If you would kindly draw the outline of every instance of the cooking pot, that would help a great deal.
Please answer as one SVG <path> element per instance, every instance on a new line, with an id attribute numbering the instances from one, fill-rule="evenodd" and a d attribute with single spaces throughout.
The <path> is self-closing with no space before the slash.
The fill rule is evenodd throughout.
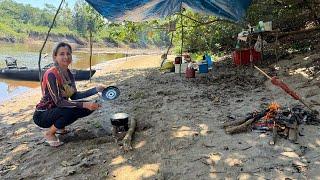
<path id="1" fill-rule="evenodd" d="M 117 113 L 115 114 L 110 118 L 111 122 L 112 125 L 118 127 L 125 127 L 123 128 L 127 131 L 129 129 L 128 127 L 129 115 L 125 113 Z"/>

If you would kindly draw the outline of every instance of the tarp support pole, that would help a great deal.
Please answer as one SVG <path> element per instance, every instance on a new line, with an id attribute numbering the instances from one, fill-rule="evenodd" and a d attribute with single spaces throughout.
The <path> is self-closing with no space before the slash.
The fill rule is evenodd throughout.
<path id="1" fill-rule="evenodd" d="M 65 0 L 61 0 L 61 2 L 58 8 L 54 17 L 51 25 L 47 33 L 46 38 L 39 53 L 38 67 L 39 69 L 39 75 L 40 85 L 42 89 L 42 79 L 41 64 L 41 58 L 42 52 L 45 46 L 47 41 L 52 28 L 53 28 L 53 26 L 55 22 L 57 16 L 59 12 L 64 1 Z"/>
<path id="2" fill-rule="evenodd" d="M 181 47 L 180 52 L 181 58 L 179 71 L 179 75 L 181 76 L 182 60 L 183 47 L 184 41 L 183 42 L 184 36 L 183 21 L 183 11 L 182 0 L 181 1 L 180 7 L 181 23 Z"/>
<path id="3" fill-rule="evenodd" d="M 92 37 L 92 32 L 91 27 L 89 32 L 90 34 L 90 39 L 89 37 L 90 43 L 89 41 L 90 47 L 90 59 L 89 57 L 90 61 L 90 76 L 89 80 L 91 84 L 92 70 L 92 48 L 93 44 Z"/>
<path id="4" fill-rule="evenodd" d="M 160 67 L 161 69 L 163 65 L 166 60 L 167 60 L 168 54 L 171 48 L 173 43 L 174 31 L 171 32 L 170 44 L 166 52 L 165 57 L 162 61 Z"/>

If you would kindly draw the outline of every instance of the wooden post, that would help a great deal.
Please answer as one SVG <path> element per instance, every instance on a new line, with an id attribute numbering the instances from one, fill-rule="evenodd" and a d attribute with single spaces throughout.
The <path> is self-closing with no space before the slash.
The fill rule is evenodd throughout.
<path id="1" fill-rule="evenodd" d="M 183 47 L 184 41 L 183 43 L 184 36 L 183 21 L 183 13 L 182 0 L 180 6 L 181 23 L 181 47 L 180 52 L 181 58 L 179 71 L 179 75 L 181 76 L 182 60 Z"/>
<path id="2" fill-rule="evenodd" d="M 250 54 L 249 58 L 251 67 L 253 66 L 253 62 L 252 49 L 251 42 L 252 44 L 251 36 L 250 35 L 248 36 L 249 40 L 249 48 Z"/>
<path id="3" fill-rule="evenodd" d="M 89 41 L 90 47 L 90 77 L 89 80 L 91 84 L 92 69 L 92 48 L 93 44 L 92 39 L 92 29 L 91 27 L 89 32 L 90 34 L 90 41 L 89 39 L 90 43 Z"/>
<path id="4" fill-rule="evenodd" d="M 274 124 L 272 132 L 272 138 L 269 142 L 270 145 L 275 145 L 275 144 L 277 140 L 278 132 L 277 133 L 278 129 L 274 121 Z"/>
<path id="5" fill-rule="evenodd" d="M 263 59 L 264 50 L 263 37 L 263 32 L 260 33 L 261 37 L 261 63 L 264 63 L 264 57 Z"/>
<path id="6" fill-rule="evenodd" d="M 277 30 L 276 35 L 276 45 L 275 49 L 276 57 L 276 63 L 278 63 L 279 59 L 278 52 L 279 54 L 278 49 L 279 51 L 278 37 L 279 34 Z"/>

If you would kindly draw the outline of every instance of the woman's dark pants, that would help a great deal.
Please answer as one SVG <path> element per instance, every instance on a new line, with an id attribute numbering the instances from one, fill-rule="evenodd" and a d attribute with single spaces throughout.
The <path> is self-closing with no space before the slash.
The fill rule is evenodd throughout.
<path id="1" fill-rule="evenodd" d="M 44 111 L 38 111 L 36 110 L 33 116 L 33 119 L 35 123 L 36 124 L 40 127 L 44 128 L 48 128 L 52 126 L 53 124 L 57 129 L 62 129 L 66 126 L 71 124 L 77 120 L 77 119 L 90 115 L 93 111 L 83 108 L 63 108 L 57 107 L 52 109 Z"/>

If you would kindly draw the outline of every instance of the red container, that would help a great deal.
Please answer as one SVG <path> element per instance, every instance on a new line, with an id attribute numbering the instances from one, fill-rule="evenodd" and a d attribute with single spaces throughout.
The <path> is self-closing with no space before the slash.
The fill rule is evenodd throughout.
<path id="1" fill-rule="evenodd" d="M 175 64 L 181 64 L 182 62 L 182 57 L 179 56 L 175 57 L 174 65 Z"/>
<path id="2" fill-rule="evenodd" d="M 186 78 L 195 78 L 195 70 L 192 68 L 188 68 L 187 66 L 186 73 L 185 74 Z"/>
<path id="3" fill-rule="evenodd" d="M 232 56 L 234 64 L 239 65 L 246 65 L 250 64 L 250 49 L 240 49 L 242 50 L 237 50 L 232 53 Z M 251 51 L 253 63 L 258 61 L 261 60 L 261 53 L 256 51 L 252 48 Z"/>

